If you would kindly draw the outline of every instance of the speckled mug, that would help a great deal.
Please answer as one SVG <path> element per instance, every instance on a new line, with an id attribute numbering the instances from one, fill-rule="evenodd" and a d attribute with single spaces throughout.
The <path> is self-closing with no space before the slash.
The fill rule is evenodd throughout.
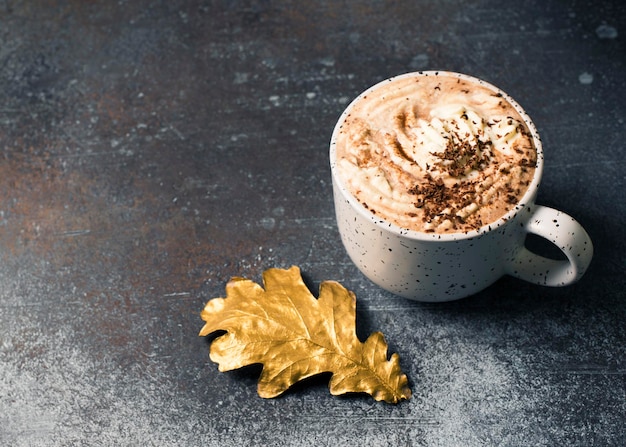
<path id="1" fill-rule="evenodd" d="M 479 79 L 458 73 L 442 72 L 416 72 L 399 76 L 432 76 L 438 73 L 456 76 L 484 86 L 501 95 L 516 108 L 530 130 L 537 153 L 537 163 L 533 179 L 525 195 L 509 212 L 499 219 L 478 229 L 465 233 L 442 234 L 426 233 L 401 228 L 375 215 L 361 205 L 342 182 L 336 167 L 336 145 L 337 135 L 352 107 L 365 95 L 371 95 L 387 80 L 375 85 L 361 94 L 348 106 L 339 119 L 332 135 L 330 146 L 330 159 L 336 217 L 341 239 L 352 261 L 373 282 L 389 292 L 414 300 L 429 302 L 443 302 L 467 297 L 484 289 L 506 274 L 540 285 L 549 286 L 566 286 L 579 280 L 585 272 L 593 255 L 592 242 L 583 227 L 570 216 L 560 211 L 534 203 L 543 172 L 543 151 L 541 141 L 533 123 L 516 101 L 496 87 Z M 531 233 L 543 237 L 559 248 L 566 256 L 566 260 L 549 259 L 534 253 L 525 247 L 526 236 Z"/>

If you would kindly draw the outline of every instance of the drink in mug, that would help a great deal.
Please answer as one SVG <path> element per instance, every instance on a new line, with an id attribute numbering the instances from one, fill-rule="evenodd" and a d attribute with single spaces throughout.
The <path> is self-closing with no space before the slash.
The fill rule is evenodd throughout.
<path id="1" fill-rule="evenodd" d="M 591 241 L 582 227 L 570 217 L 553 209 L 534 204 L 543 166 L 541 142 L 530 119 L 519 105 L 498 88 L 478 79 L 452 72 L 419 72 L 398 76 L 382 82 L 364 92 L 348 106 L 337 123 L 331 141 L 330 155 L 337 220 L 342 240 L 351 258 L 367 277 L 393 293 L 422 301 L 446 301 L 470 295 L 484 288 L 506 273 L 540 284 L 558 286 L 575 282 L 586 270 L 592 255 Z M 567 261 L 551 260 L 532 253 L 523 246 L 527 233 L 534 233 L 549 239 L 566 254 Z"/>

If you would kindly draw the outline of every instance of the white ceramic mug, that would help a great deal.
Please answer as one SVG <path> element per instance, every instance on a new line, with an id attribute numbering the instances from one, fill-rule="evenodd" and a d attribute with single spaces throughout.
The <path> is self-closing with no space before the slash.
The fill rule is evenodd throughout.
<path id="1" fill-rule="evenodd" d="M 589 236 L 579 223 L 563 212 L 534 203 L 543 172 L 543 151 L 541 142 L 534 125 L 523 109 L 509 96 L 496 87 L 478 79 L 462 74 L 446 72 L 419 72 L 401 75 L 402 77 L 444 74 L 457 76 L 488 88 L 501 95 L 518 111 L 530 130 L 537 153 L 537 162 L 533 180 L 521 200 L 506 214 L 496 221 L 467 233 L 441 234 L 420 232 L 401 228 L 374 215 L 355 199 L 338 175 L 336 163 L 336 141 L 339 130 L 354 104 L 363 96 L 374 94 L 378 86 L 390 81 L 384 81 L 363 92 L 345 110 L 338 121 L 331 138 L 330 157 L 336 217 L 341 239 L 352 261 L 372 281 L 384 289 L 398 295 L 419 301 L 438 302 L 454 300 L 472 295 L 482 290 L 506 274 L 543 286 L 566 286 L 579 280 L 586 270 L 593 256 L 593 247 Z M 529 233 L 543 237 L 560 249 L 566 256 L 566 260 L 549 259 L 529 251 L 524 244 Z"/>

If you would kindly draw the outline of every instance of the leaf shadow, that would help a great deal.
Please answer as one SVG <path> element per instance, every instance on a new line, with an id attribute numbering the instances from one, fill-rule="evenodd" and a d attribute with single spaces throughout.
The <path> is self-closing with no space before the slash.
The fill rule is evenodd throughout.
<path id="1" fill-rule="evenodd" d="M 303 393 L 312 393 L 319 391 L 328 394 L 329 382 L 332 376 L 332 372 L 323 372 L 304 379 L 299 380 L 292 385 L 277 398 L 284 398 L 293 395 L 303 395 Z"/>
<path id="2" fill-rule="evenodd" d="M 227 371 L 226 373 L 239 382 L 242 382 L 248 385 L 252 385 L 256 387 L 260 376 L 263 369 L 263 365 L 259 363 L 245 366 L 235 370 Z"/>

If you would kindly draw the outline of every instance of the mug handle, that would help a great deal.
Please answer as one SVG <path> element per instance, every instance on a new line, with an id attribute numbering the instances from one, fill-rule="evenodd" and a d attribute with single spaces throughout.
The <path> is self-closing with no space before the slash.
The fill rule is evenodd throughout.
<path id="1" fill-rule="evenodd" d="M 523 246 L 517 254 L 506 266 L 506 274 L 540 285 L 558 287 L 573 284 L 581 278 L 590 264 L 593 254 L 593 247 L 590 237 L 581 225 L 569 215 L 549 207 L 534 205 L 524 225 L 527 233 L 531 233 L 547 239 L 561 250 L 568 260 L 554 260 L 535 254 Z"/>

